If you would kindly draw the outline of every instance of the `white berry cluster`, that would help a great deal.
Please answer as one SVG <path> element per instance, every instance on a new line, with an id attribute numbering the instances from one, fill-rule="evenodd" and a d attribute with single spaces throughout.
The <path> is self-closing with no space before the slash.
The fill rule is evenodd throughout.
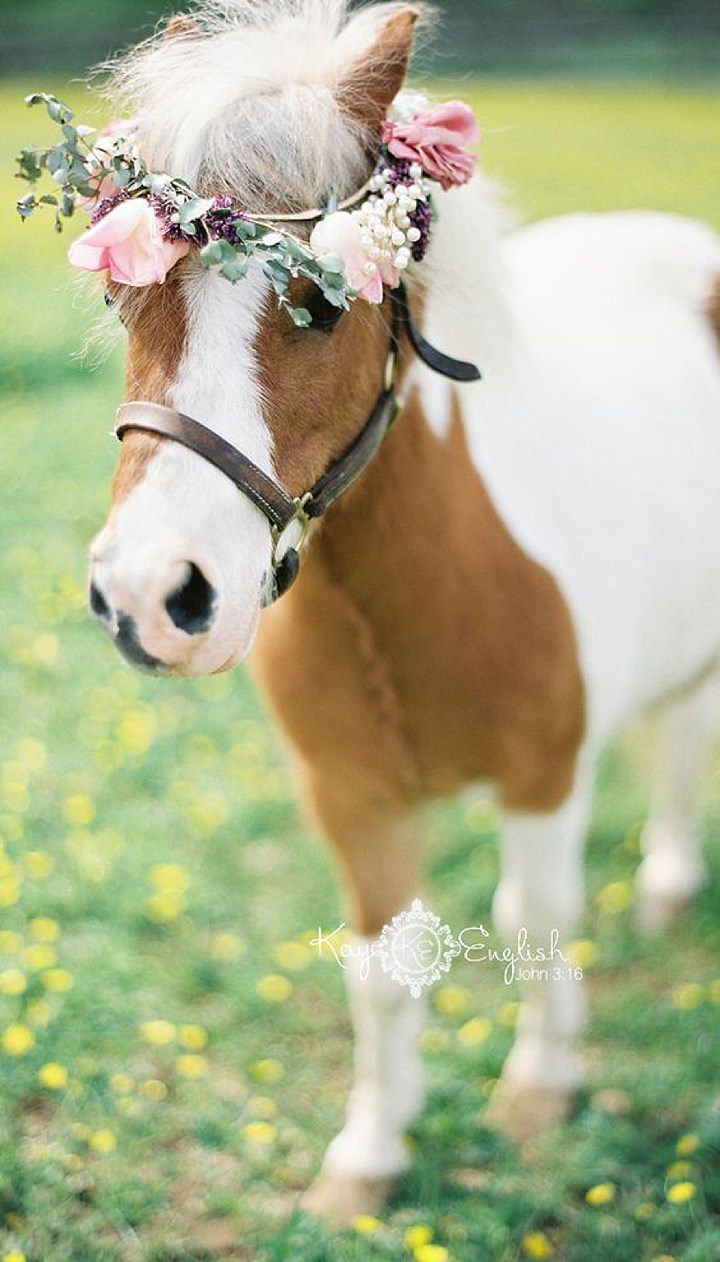
<path id="1" fill-rule="evenodd" d="M 411 223 L 410 217 L 420 201 L 427 203 L 432 184 L 423 175 L 422 167 L 414 162 L 409 169 L 410 182 L 393 185 L 387 168 L 376 173 L 370 180 L 370 195 L 354 213 L 361 230 L 360 240 L 368 259 L 363 268 L 366 275 L 373 276 L 379 269 L 382 273 L 389 267 L 401 271 L 408 267 L 411 257 L 412 245 L 421 238 L 421 231 Z"/>

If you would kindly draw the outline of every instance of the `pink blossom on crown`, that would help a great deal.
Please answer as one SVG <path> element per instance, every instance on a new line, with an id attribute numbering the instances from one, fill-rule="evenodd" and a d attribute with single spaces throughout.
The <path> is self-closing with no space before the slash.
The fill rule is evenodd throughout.
<path id="1" fill-rule="evenodd" d="M 458 101 L 452 101 L 419 113 L 409 122 L 384 122 L 383 142 L 395 157 L 420 164 L 428 177 L 438 180 L 444 189 L 466 183 L 471 177 L 477 160 L 475 156 L 467 152 L 467 147 L 480 141 L 480 133 L 474 113 L 468 105 Z"/>
<path id="2" fill-rule="evenodd" d="M 88 271 L 107 271 L 114 281 L 135 287 L 163 282 L 168 272 L 189 249 L 188 241 L 168 241 L 163 238 L 161 223 L 144 197 L 123 201 L 84 233 L 69 247 L 68 258 L 72 265 Z"/>
<path id="3" fill-rule="evenodd" d="M 383 301 L 383 276 L 378 266 L 369 259 L 361 240 L 361 229 L 356 217 L 344 210 L 324 217 L 314 228 L 310 238 L 310 247 L 317 255 L 332 254 L 338 255 L 344 263 L 347 282 L 352 288 L 357 290 L 360 297 L 371 303 L 377 304 Z"/>

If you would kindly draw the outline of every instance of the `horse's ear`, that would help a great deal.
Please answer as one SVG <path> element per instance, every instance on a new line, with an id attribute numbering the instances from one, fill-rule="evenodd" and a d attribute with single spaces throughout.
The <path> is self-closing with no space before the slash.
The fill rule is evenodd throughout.
<path id="1" fill-rule="evenodd" d="M 175 14 L 168 19 L 162 31 L 163 38 L 168 39 L 182 38 L 192 36 L 197 36 L 201 30 L 199 23 L 189 14 Z"/>
<path id="2" fill-rule="evenodd" d="M 403 85 L 413 45 L 414 30 L 420 11 L 408 6 L 394 15 L 379 31 L 373 43 L 347 71 L 338 85 L 337 95 L 342 111 L 369 130 L 379 131 L 391 103 Z"/>

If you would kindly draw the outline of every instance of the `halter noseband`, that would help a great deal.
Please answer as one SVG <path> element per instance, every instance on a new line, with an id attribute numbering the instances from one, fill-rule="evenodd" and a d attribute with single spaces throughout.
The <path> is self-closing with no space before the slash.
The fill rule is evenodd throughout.
<path id="1" fill-rule="evenodd" d="M 223 472 L 264 515 L 270 524 L 273 542 L 272 573 L 264 603 L 268 605 L 288 590 L 298 573 L 301 549 L 306 539 L 312 520 L 321 517 L 352 484 L 369 464 L 395 420 L 401 405 L 394 388 L 402 331 L 406 331 L 411 344 L 418 355 L 430 368 L 453 380 L 464 382 L 477 381 L 481 375 L 476 365 L 448 357 L 430 345 L 422 336 L 412 320 L 403 284 L 391 292 L 392 318 L 390 346 L 382 388 L 368 420 L 348 448 L 310 490 L 294 498 L 276 481 L 225 439 L 193 418 L 163 405 L 142 401 L 124 403 L 117 411 L 118 423 L 114 432 L 121 442 L 129 431 L 142 431 L 168 438 L 188 448 Z"/>

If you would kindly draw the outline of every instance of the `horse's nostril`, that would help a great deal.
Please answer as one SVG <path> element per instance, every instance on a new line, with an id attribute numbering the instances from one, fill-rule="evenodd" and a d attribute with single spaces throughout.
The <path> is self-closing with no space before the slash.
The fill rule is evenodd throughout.
<path id="1" fill-rule="evenodd" d="M 93 581 L 90 586 L 89 595 L 89 601 L 91 609 L 96 616 L 100 618 L 108 618 L 110 614 L 110 608 L 105 598 L 95 583 Z"/>
<path id="2" fill-rule="evenodd" d="M 215 591 L 205 578 L 201 570 L 193 563 L 188 562 L 188 574 L 184 582 L 166 598 L 166 609 L 175 626 L 191 635 L 206 631 L 212 621 L 216 595 Z"/>

